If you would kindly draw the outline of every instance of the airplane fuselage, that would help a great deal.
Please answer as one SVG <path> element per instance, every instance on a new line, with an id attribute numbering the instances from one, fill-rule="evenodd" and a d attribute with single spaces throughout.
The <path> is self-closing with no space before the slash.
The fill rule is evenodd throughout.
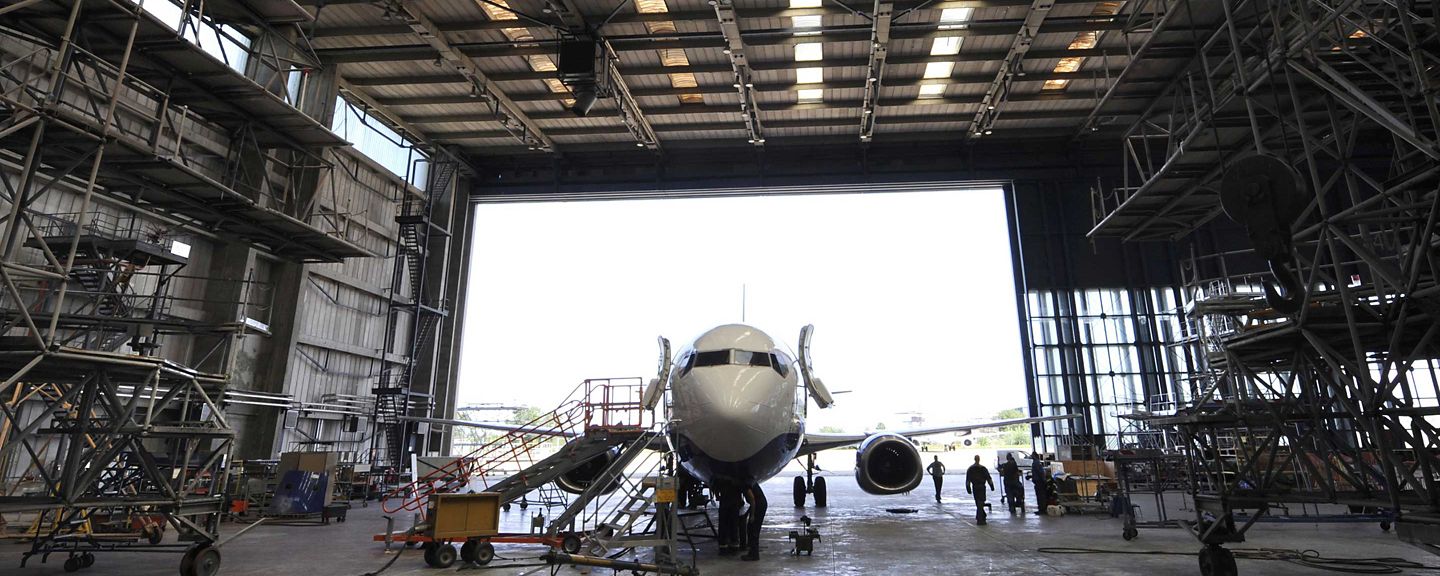
<path id="1" fill-rule="evenodd" d="M 749 326 L 734 324 L 713 328 L 679 351 L 672 370 L 670 406 L 676 451 L 685 470 L 708 485 L 753 486 L 777 475 L 796 454 L 804 440 L 805 396 L 795 359 L 764 332 Z"/>

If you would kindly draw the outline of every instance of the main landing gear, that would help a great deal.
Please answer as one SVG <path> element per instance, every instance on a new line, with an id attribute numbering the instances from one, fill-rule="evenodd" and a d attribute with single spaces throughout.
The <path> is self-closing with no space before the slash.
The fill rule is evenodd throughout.
<path id="1" fill-rule="evenodd" d="M 827 491 L 824 477 L 817 477 L 814 473 L 819 470 L 815 463 L 815 454 L 808 454 L 806 458 L 806 475 L 802 477 L 798 476 L 794 478 L 794 487 L 793 492 L 795 508 L 804 508 L 807 494 L 813 494 L 816 507 L 822 508 L 827 506 Z"/>

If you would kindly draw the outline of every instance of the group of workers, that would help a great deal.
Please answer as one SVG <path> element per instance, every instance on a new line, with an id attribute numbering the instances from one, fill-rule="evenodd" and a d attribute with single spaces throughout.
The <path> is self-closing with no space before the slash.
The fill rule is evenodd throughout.
<path id="1" fill-rule="evenodd" d="M 987 489 L 994 490 L 994 483 L 989 469 L 980 462 L 981 458 L 978 454 L 974 459 L 974 463 L 966 471 L 965 487 L 967 494 L 973 495 L 976 505 L 976 524 L 985 526 L 988 507 Z M 1025 512 L 1025 495 L 1022 480 L 1023 473 L 1013 454 L 1007 454 L 1005 463 L 998 466 L 1004 489 L 1004 501 L 1012 514 Z M 1043 459 L 1035 458 L 1032 463 L 1031 477 L 1039 504 L 1036 508 L 1036 515 L 1043 514 L 1045 506 L 1049 501 L 1049 478 Z M 933 479 L 936 503 L 941 502 L 942 486 L 946 468 L 936 455 L 933 462 L 926 469 Z"/>
<path id="2" fill-rule="evenodd" d="M 725 488 L 716 490 L 719 502 L 718 537 L 722 556 L 745 550 L 742 560 L 753 561 L 758 559 L 759 537 L 768 502 L 759 486 L 751 486 L 743 489 Z M 966 470 L 965 491 L 974 497 L 977 511 L 976 522 L 985 526 L 988 506 L 987 491 L 995 488 L 990 472 L 980 461 L 981 457 L 976 455 L 972 465 Z M 1012 514 L 1025 511 L 1025 497 L 1022 479 L 1023 472 L 1012 454 L 1007 454 L 1005 463 L 999 466 L 1005 502 Z M 1036 457 L 1032 465 L 1031 476 L 1039 504 L 1035 514 L 1042 514 L 1049 499 L 1049 480 L 1044 461 Z M 926 471 L 933 479 L 936 503 L 941 502 L 941 493 L 946 468 L 936 455 Z"/>

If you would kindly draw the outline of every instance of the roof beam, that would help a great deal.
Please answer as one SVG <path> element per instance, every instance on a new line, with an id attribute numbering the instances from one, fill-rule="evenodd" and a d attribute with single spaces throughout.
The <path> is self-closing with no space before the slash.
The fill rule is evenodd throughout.
<path id="1" fill-rule="evenodd" d="M 862 143 L 868 143 L 873 135 L 875 124 L 875 113 L 883 81 L 883 74 L 887 56 L 893 10 L 893 4 L 879 0 L 875 0 L 874 11 L 872 15 L 871 40 L 869 59 L 865 81 L 863 103 L 861 113 L 859 138 Z"/>
<path id="2" fill-rule="evenodd" d="M 753 94 L 784 92 L 793 92 L 800 88 L 833 89 L 853 89 L 866 88 L 869 84 L 864 80 L 838 80 L 813 84 L 799 85 L 788 81 L 764 83 L 752 83 L 748 90 Z M 632 92 L 633 97 L 650 97 L 677 96 L 685 94 L 729 94 L 735 91 L 733 85 L 704 84 L 691 88 L 679 88 L 671 87 L 640 89 Z M 465 104 L 475 102 L 468 95 L 452 94 L 448 95 L 419 97 L 407 96 L 377 99 L 383 104 L 390 106 L 436 105 L 443 104 Z M 921 77 L 912 77 L 892 80 L 886 87 L 904 87 L 934 84 L 985 84 L 994 80 L 992 75 L 957 76 L 929 79 Z M 1090 80 L 1105 80 L 1098 72 L 1083 72 L 1061 73 L 1049 72 L 1031 74 L 1018 81 L 1041 82 L 1051 79 Z M 515 102 L 532 102 L 557 101 L 569 98 L 569 94 L 547 91 L 513 93 L 511 97 Z M 1046 95 L 1058 99 L 1093 99 L 1093 94 L 1081 94 L 1053 93 Z M 1169 77 L 1154 77 L 1142 79 L 1133 79 L 1131 83 L 1152 82 L 1170 82 Z M 870 96 L 867 92 L 867 99 L 878 99 L 879 95 Z"/>
<path id="3" fill-rule="evenodd" d="M 427 61 L 435 59 L 438 54 L 432 47 L 424 45 L 377 46 L 316 49 L 316 54 L 338 64 L 357 63 L 415 61 Z M 472 58 L 493 58 L 534 55 L 554 55 L 554 46 L 513 46 L 499 43 L 453 44 L 459 52 Z M 1026 59 L 1042 59 L 1075 56 L 1087 57 L 1104 56 L 1110 59 L 1127 58 L 1128 54 L 1123 45 L 1079 50 L 1058 49 L 1046 50 L 1029 50 Z M 1190 43 L 1169 43 L 1153 46 L 1149 59 L 1168 58 L 1189 58 L 1195 53 Z M 991 51 L 963 52 L 957 56 L 946 56 L 939 59 L 958 62 L 998 61 L 1006 57 L 1008 51 Z M 746 63 L 755 70 L 796 67 L 793 62 L 750 62 Z M 656 40 L 648 49 L 675 48 L 673 44 Z M 843 61 L 843 65 L 866 66 L 869 60 Z M 912 61 L 931 61 L 927 54 L 906 57 Z M 898 57 L 891 55 L 887 60 L 887 64 L 900 64 Z M 669 72 L 686 71 L 685 67 L 672 67 Z M 828 66 L 836 66 L 838 62 L 821 62 Z M 617 46 L 616 51 L 626 51 Z"/>
<path id="4" fill-rule="evenodd" d="M 385 86 L 463 84 L 467 81 L 459 75 L 441 73 L 433 75 L 409 75 L 393 76 L 349 77 L 349 82 L 355 86 Z M 1111 78 L 1125 69 L 1121 65 L 1103 69 L 1068 72 L 1038 71 L 1028 73 L 1024 80 L 1033 81 L 1063 78 L 1077 80 Z M 628 68 L 622 70 L 627 77 L 648 76 L 664 76 L 677 71 L 696 73 L 707 72 L 729 72 L 733 69 L 728 65 L 711 65 L 693 66 L 686 67 L 646 67 Z M 493 73 L 488 75 L 491 80 L 497 82 L 513 82 L 541 80 L 554 77 L 554 72 L 515 72 L 511 73 Z M 953 83 L 982 83 L 990 81 L 992 76 L 988 74 L 972 74 L 960 76 L 953 76 L 947 80 Z M 920 79 L 900 79 L 885 83 L 889 86 L 906 85 Z M 752 65 L 752 72 L 789 70 L 791 67 L 763 68 Z M 1144 82 L 1157 80 L 1153 78 L 1141 78 L 1134 81 Z M 944 60 L 951 57 L 937 56 L 934 61 Z M 805 64 L 828 64 L 824 61 Z M 926 62 L 906 61 L 912 64 Z M 816 66 L 826 68 L 843 66 Z"/>
<path id="5" fill-rule="evenodd" d="M 446 40 L 433 22 L 417 9 L 399 0 L 386 0 L 386 4 L 393 16 L 402 20 L 436 52 L 437 64 L 442 62 L 471 83 L 471 100 L 482 100 L 511 135 L 529 148 L 553 152 L 554 144 L 526 114 L 523 110 L 480 70 L 479 66 L 466 54 Z"/>
<path id="6" fill-rule="evenodd" d="M 998 116 L 1000 107 L 1006 99 L 1014 77 L 1018 74 L 1024 74 L 1023 62 L 1033 42 L 1054 3 L 1054 0 L 1033 0 L 1024 24 L 1012 40 L 1010 48 L 1001 62 L 1001 66 L 985 95 L 971 125 L 971 130 L 965 138 L 977 137 L 988 130 Z"/>
<path id="7" fill-rule="evenodd" d="M 685 123 L 656 124 L 656 130 L 662 132 L 686 132 L 716 130 L 746 130 L 745 126 L 739 118 L 733 121 L 720 121 Z M 876 119 L 879 125 L 947 123 L 965 123 L 974 118 L 968 114 L 956 114 L 945 116 L 923 115 L 887 116 Z M 853 126 L 854 120 L 848 117 L 772 120 L 765 125 L 772 129 Z M 574 128 L 557 128 L 547 131 L 552 137 L 559 137 L 623 134 L 627 128 L 617 125 Z M 445 141 L 502 138 L 507 134 L 499 130 L 459 130 L 432 133 L 435 139 Z M 1030 112 L 1017 112 L 1007 115 L 1007 120 L 1061 120 L 1082 119 L 1077 111 L 1034 111 Z"/>
<path id="8" fill-rule="evenodd" d="M 734 85 L 742 101 L 740 106 L 749 136 L 749 143 L 757 147 L 763 147 L 765 141 L 758 103 L 756 98 L 744 41 L 739 28 L 736 12 L 732 0 L 712 0 L 715 16 L 719 23 L 725 41 L 725 51 L 729 57 L 735 80 Z"/>
<path id="9" fill-rule="evenodd" d="M 1016 34 L 1024 27 L 1024 19 L 976 20 L 963 27 L 946 27 L 936 22 L 921 22 L 892 25 L 894 39 L 950 37 L 1009 36 Z M 658 35 L 645 34 L 607 35 L 617 51 L 654 49 L 653 42 L 669 42 L 673 48 L 704 48 L 725 46 L 723 30 L 680 32 Z M 1067 17 L 1051 19 L 1039 33 L 1067 33 L 1127 29 L 1127 19 L 1123 16 L 1094 18 Z M 313 37 L 317 39 L 409 34 L 411 30 L 403 24 L 319 28 Z M 790 44 L 816 40 L 814 35 L 797 37 L 790 28 L 766 29 L 749 28 L 742 32 L 745 41 L 752 46 Z M 871 37 L 872 25 L 832 25 L 817 29 L 818 35 L 825 42 L 865 41 Z M 485 20 L 473 22 L 454 22 L 436 25 L 439 32 L 462 33 L 515 27 L 512 21 Z M 523 43 L 527 45 L 553 45 L 558 39 L 543 36 Z M 1185 29 L 1170 30 L 1179 33 Z"/>

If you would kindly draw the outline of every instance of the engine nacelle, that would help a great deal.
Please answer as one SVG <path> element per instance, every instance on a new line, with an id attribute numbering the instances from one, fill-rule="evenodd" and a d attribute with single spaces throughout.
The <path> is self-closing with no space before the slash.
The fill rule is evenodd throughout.
<path id="1" fill-rule="evenodd" d="M 568 493 L 577 495 L 583 493 L 615 460 L 618 456 L 618 448 L 603 453 L 588 460 L 571 470 L 557 477 L 555 481 L 556 486 Z M 610 485 L 605 488 L 604 493 L 610 493 L 618 486 L 618 482 L 612 481 Z"/>
<path id="2" fill-rule="evenodd" d="M 858 447 L 855 473 L 858 485 L 867 493 L 879 495 L 897 494 L 914 490 L 924 478 L 924 466 L 919 452 L 914 444 L 902 436 L 894 434 L 878 434 L 867 438 Z"/>

